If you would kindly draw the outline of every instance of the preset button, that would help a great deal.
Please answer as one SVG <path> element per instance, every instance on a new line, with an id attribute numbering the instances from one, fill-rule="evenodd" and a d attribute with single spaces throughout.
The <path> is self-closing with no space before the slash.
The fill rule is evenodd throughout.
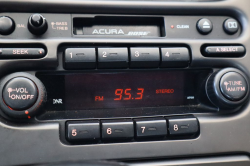
<path id="1" fill-rule="evenodd" d="M 174 47 L 172 48 L 161 48 L 161 53 L 162 61 L 160 66 L 163 67 L 187 67 L 190 60 L 189 52 L 187 48 L 183 47 Z"/>
<path id="2" fill-rule="evenodd" d="M 144 118 L 140 119 L 135 119 L 136 136 L 137 138 L 152 137 L 163 137 L 167 135 L 167 126 L 166 119 L 162 118 Z"/>
<path id="3" fill-rule="evenodd" d="M 128 49 L 125 47 L 121 47 L 119 48 L 98 48 L 98 68 L 127 68 L 128 66 Z"/>
<path id="4" fill-rule="evenodd" d="M 88 69 L 95 68 L 96 66 L 96 55 L 95 48 L 69 48 L 65 50 L 65 68 L 68 69 Z"/>
<path id="5" fill-rule="evenodd" d="M 95 142 L 99 140 L 100 138 L 100 126 L 99 121 L 73 121 L 71 122 L 67 122 L 66 126 L 67 128 L 67 136 L 66 134 L 67 139 L 71 142 L 84 141 L 95 141 Z"/>
<path id="6" fill-rule="evenodd" d="M 133 68 L 155 68 L 159 67 L 160 61 L 160 55 L 159 48 L 155 47 L 134 47 L 130 48 L 130 60 L 131 58 L 130 67 Z"/>
<path id="7" fill-rule="evenodd" d="M 196 134 L 199 130 L 198 120 L 194 117 L 171 117 L 173 118 L 168 118 L 169 132 L 170 136 L 176 136 L 181 135 L 183 136 Z"/>
<path id="8" fill-rule="evenodd" d="M 122 140 L 132 139 L 134 136 L 134 130 L 133 121 L 131 120 L 120 120 L 122 121 L 116 120 L 103 120 L 101 124 L 102 126 L 102 139 L 105 140 L 111 140 L 115 139 Z"/>

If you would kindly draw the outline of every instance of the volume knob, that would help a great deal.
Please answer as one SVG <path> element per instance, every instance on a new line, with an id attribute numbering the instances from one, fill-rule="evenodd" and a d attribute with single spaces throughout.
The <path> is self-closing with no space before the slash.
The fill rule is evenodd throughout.
<path id="1" fill-rule="evenodd" d="M 15 73 L 8 76 L 1 80 L 0 89 L 0 107 L 3 112 L 10 117 L 15 118 L 30 118 L 38 113 L 41 107 L 46 99 L 46 91 L 41 81 L 34 76 L 30 74 L 26 73 Z"/>
<path id="2" fill-rule="evenodd" d="M 28 28 L 30 32 L 36 35 L 41 35 L 45 33 L 47 31 L 48 27 L 46 19 L 40 14 L 35 14 L 31 15 L 28 21 Z"/>
<path id="3" fill-rule="evenodd" d="M 208 97 L 213 104 L 219 108 L 233 109 L 244 104 L 247 98 L 249 93 L 248 80 L 245 74 L 239 70 L 238 69 L 230 68 L 226 68 L 214 73 L 208 78 L 206 86 L 206 90 Z"/>

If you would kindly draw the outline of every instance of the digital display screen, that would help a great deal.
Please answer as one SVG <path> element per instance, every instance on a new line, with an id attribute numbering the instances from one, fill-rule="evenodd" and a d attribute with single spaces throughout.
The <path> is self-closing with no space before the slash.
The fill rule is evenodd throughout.
<path id="1" fill-rule="evenodd" d="M 187 70 L 185 71 L 181 70 L 179 71 L 151 71 L 117 72 L 98 73 L 94 72 L 90 73 L 69 73 L 51 74 L 41 73 L 36 76 L 45 84 L 47 92 L 47 110 L 55 111 L 58 110 L 62 111 L 104 109 L 129 108 L 158 107 L 175 106 L 197 105 L 200 91 L 202 84 L 210 72 L 206 70 L 195 71 L 191 70 Z"/>

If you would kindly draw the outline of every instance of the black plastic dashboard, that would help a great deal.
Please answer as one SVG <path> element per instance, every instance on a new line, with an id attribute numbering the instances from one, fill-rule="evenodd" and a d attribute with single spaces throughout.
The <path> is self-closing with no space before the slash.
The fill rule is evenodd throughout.
<path id="1" fill-rule="evenodd" d="M 0 1 L 0 116 L 0 165 L 24 165 L 79 161 L 80 162 L 105 160 L 123 162 L 128 165 L 230 165 L 249 165 L 250 141 L 250 104 L 249 99 L 250 59 L 248 50 L 250 46 L 249 11 L 250 2 L 246 0 L 200 1 L 90 1 L 86 0 L 56 1 L 44 0 Z"/>

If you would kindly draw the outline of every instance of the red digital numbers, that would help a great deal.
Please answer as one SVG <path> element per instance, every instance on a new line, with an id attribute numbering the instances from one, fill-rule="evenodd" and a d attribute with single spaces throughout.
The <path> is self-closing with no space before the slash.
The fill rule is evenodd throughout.
<path id="1" fill-rule="evenodd" d="M 125 89 L 124 94 L 129 97 L 123 98 L 123 100 L 131 100 L 131 94 L 129 92 L 132 90 L 130 89 Z"/>
<path id="2" fill-rule="evenodd" d="M 138 100 L 141 100 L 143 96 L 144 88 L 138 88 L 138 91 L 141 91 L 136 94 L 140 96 L 134 99 Z"/>
<path id="3" fill-rule="evenodd" d="M 116 100 L 121 100 L 122 98 L 123 89 L 116 89 L 115 94 L 120 97 L 113 99 Z"/>
<path id="4" fill-rule="evenodd" d="M 122 89 L 116 89 L 115 91 L 115 95 L 118 97 L 113 99 L 116 100 L 131 100 L 135 99 L 136 100 L 141 100 L 143 98 L 144 88 L 137 88 L 138 92 L 137 91 L 137 95 L 134 99 L 133 97 L 132 99 L 131 90 L 132 89 L 128 88 L 124 90 Z"/>

